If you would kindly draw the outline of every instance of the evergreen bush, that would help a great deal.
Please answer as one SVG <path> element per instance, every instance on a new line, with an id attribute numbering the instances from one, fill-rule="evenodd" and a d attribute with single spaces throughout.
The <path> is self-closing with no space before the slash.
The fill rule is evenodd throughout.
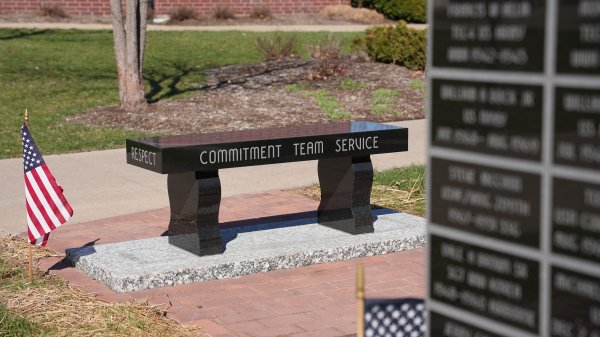
<path id="1" fill-rule="evenodd" d="M 427 0 L 373 0 L 373 6 L 375 9 L 386 17 L 393 20 L 404 20 L 413 23 L 422 23 L 426 22 L 427 16 Z M 353 0 L 361 3 L 369 0 Z"/>
<path id="2" fill-rule="evenodd" d="M 392 63 L 404 66 L 412 70 L 424 70 L 426 61 L 426 30 L 409 29 L 404 21 L 400 21 L 396 26 L 379 26 L 368 29 L 362 42 L 363 46 L 372 60 L 385 63 Z"/>

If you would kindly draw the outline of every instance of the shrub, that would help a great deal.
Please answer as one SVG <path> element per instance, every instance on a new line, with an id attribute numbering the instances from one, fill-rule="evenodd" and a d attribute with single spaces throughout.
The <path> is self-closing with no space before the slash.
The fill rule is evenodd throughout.
<path id="1" fill-rule="evenodd" d="M 148 22 L 152 22 L 155 17 L 155 14 L 154 9 L 149 7 L 147 10 L 147 14 L 146 17 L 148 21 Z"/>
<path id="2" fill-rule="evenodd" d="M 387 63 L 393 63 L 404 66 L 412 70 L 422 70 L 425 68 L 426 56 L 426 30 L 420 30 L 408 28 L 405 22 L 402 21 L 395 26 L 380 26 L 371 28 L 367 30 L 363 43 L 364 47 L 371 58 L 375 61 Z"/>
<path id="3" fill-rule="evenodd" d="M 309 76 L 311 80 L 326 79 L 333 76 L 345 74 L 345 69 L 340 65 L 340 61 L 343 57 L 342 50 L 342 44 L 341 40 L 333 37 L 330 33 L 328 37 L 309 47 L 310 54 L 312 58 L 319 61 L 318 66 L 313 71 L 311 75 Z"/>
<path id="4" fill-rule="evenodd" d="M 371 9 L 374 8 L 373 1 L 374 0 L 351 0 L 351 6 L 357 8 L 367 8 Z"/>
<path id="5" fill-rule="evenodd" d="M 393 20 L 404 20 L 408 22 L 421 23 L 426 22 L 427 16 L 427 0 L 374 0 L 374 5 L 375 9 L 386 17 Z"/>
<path id="6" fill-rule="evenodd" d="M 321 40 L 317 43 L 309 47 L 311 58 L 318 60 L 336 60 L 342 58 L 341 48 L 342 44 L 340 39 L 334 38 L 332 34 L 329 34 L 327 39 Z"/>
<path id="7" fill-rule="evenodd" d="M 39 14 L 41 16 L 49 17 L 54 18 L 68 18 L 69 16 L 60 6 L 52 4 L 48 5 L 43 5 L 40 7 Z"/>
<path id="8" fill-rule="evenodd" d="M 384 16 L 374 10 L 363 8 L 353 8 L 349 6 L 345 5 L 332 5 L 324 8 L 320 13 L 323 16 L 328 17 L 334 19 L 342 19 L 356 22 L 365 23 L 380 22 L 384 22 L 385 20 Z"/>
<path id="9" fill-rule="evenodd" d="M 193 20 L 198 18 L 198 16 L 195 10 L 189 7 L 181 6 L 182 7 L 177 7 L 169 12 L 170 21 L 173 22 L 180 22 L 188 20 Z"/>
<path id="10" fill-rule="evenodd" d="M 235 14 L 232 8 L 228 6 L 222 6 L 220 5 L 215 8 L 214 13 L 214 18 L 221 20 L 224 20 L 235 19 Z"/>
<path id="11" fill-rule="evenodd" d="M 265 61 L 271 61 L 278 60 L 295 56 L 298 48 L 298 40 L 296 34 L 285 34 L 280 31 L 273 32 L 275 33 L 261 35 L 256 39 L 255 44 L 256 49 L 261 53 Z"/>
<path id="12" fill-rule="evenodd" d="M 272 14 L 270 8 L 265 6 L 258 6 L 253 8 L 249 16 L 250 18 L 255 19 L 270 19 L 272 18 Z"/>

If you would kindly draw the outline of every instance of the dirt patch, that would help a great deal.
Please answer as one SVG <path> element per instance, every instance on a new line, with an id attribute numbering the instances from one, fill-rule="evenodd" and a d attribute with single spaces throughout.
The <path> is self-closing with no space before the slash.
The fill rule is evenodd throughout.
<path id="1" fill-rule="evenodd" d="M 238 130 L 306 124 L 322 123 L 332 121 L 327 114 L 331 101 L 337 102 L 338 111 L 347 114 L 347 120 L 394 121 L 424 118 L 424 73 L 414 72 L 399 66 L 371 62 L 347 61 L 333 63 L 314 61 L 278 61 L 249 65 L 233 66 L 205 71 L 209 81 L 197 87 L 199 95 L 188 99 L 160 101 L 150 105 L 145 111 L 125 112 L 114 106 L 98 107 L 80 115 L 69 117 L 67 121 L 93 126 L 109 126 L 121 129 L 141 131 L 156 134 L 176 134 Z M 385 93 L 386 99 L 382 104 L 378 98 L 381 93 Z M 375 108 L 382 105 L 385 109 Z"/>

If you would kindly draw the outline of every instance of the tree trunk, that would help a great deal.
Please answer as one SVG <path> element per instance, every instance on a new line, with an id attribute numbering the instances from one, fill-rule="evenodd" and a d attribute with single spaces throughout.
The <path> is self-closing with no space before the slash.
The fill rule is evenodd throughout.
<path id="1" fill-rule="evenodd" d="M 144 93 L 143 72 L 143 66 L 145 42 L 147 15 L 147 0 L 126 0 L 126 15 L 123 19 L 122 6 L 122 0 L 110 0 L 111 7 L 116 65 L 119 82 L 119 95 L 121 108 L 128 111 L 138 110 L 145 107 L 147 103 Z"/>

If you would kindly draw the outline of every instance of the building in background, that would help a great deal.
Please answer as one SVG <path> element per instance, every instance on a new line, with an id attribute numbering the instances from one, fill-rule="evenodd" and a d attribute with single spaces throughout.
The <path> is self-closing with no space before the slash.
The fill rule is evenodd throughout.
<path id="1" fill-rule="evenodd" d="M 245 16 L 251 13 L 254 8 L 261 7 L 268 8 L 273 15 L 290 14 L 309 14 L 318 13 L 325 7 L 332 5 L 349 4 L 349 0 L 148 0 L 154 10 L 154 14 L 159 16 L 167 15 L 173 10 L 179 7 L 187 7 L 193 9 L 199 16 L 212 16 L 217 7 L 228 7 L 233 10 L 236 15 Z M 45 6 L 59 6 L 68 16 L 110 16 L 110 5 L 109 0 L 0 0 L 0 14 L 19 13 L 37 13 Z"/>

